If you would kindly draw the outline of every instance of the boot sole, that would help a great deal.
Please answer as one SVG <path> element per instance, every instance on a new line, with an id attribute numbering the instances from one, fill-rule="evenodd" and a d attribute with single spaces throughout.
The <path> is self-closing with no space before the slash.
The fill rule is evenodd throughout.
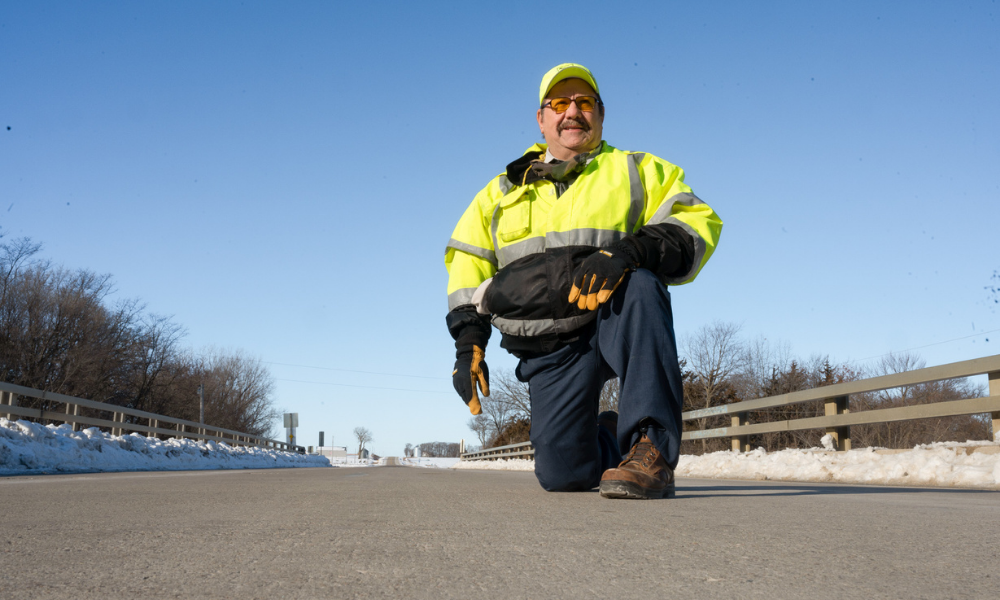
<path id="1" fill-rule="evenodd" d="M 676 496 L 676 489 L 673 483 L 670 484 L 662 490 L 651 490 L 634 483 L 625 481 L 605 481 L 600 483 L 599 492 L 602 497 L 613 499 L 649 499 L 672 498 Z"/>

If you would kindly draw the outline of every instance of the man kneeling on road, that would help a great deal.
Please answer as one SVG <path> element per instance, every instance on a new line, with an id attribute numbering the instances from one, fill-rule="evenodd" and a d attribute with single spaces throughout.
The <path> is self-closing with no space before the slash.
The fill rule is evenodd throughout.
<path id="1" fill-rule="evenodd" d="M 489 396 L 485 350 L 493 324 L 502 332 L 501 346 L 520 359 L 515 375 L 529 386 L 531 409 L 530 437 L 535 453 L 535 473 L 543 488 L 550 491 L 589 490 L 599 485 L 601 495 L 610 498 L 659 498 L 674 495 L 673 471 L 680 455 L 682 386 L 667 286 L 691 282 L 715 250 L 723 222 L 685 183 L 682 169 L 651 154 L 618 150 L 601 139 L 605 109 L 594 75 L 580 64 L 562 64 L 547 72 L 541 81 L 537 122 L 546 143 L 534 145 L 479 192 L 461 218 L 447 246 L 445 262 L 449 272 L 447 325 L 458 347 L 453 385 L 474 414 L 480 413 L 477 385 Z M 620 377 L 619 414 L 598 415 L 599 394 L 606 380 Z"/>

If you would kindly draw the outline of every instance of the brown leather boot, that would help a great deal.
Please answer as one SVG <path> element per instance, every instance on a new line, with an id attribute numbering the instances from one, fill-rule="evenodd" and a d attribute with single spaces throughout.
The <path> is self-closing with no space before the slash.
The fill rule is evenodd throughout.
<path id="1" fill-rule="evenodd" d="M 662 455 L 647 435 L 643 434 L 618 467 L 604 472 L 599 489 L 601 496 L 611 498 L 653 499 L 675 496 L 674 474 Z"/>

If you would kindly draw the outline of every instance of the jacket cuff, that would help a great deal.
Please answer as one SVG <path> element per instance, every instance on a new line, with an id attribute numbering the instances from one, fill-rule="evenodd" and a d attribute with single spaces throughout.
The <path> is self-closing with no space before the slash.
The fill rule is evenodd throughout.
<path id="1" fill-rule="evenodd" d="M 474 305 L 469 304 L 457 307 L 448 313 L 446 320 L 449 332 L 455 341 L 456 349 L 456 355 L 472 351 L 473 345 L 485 350 L 492 331 L 489 316 L 478 314 Z"/>
<path id="2" fill-rule="evenodd" d="M 675 225 L 667 223 L 643 226 L 634 237 L 629 235 L 642 249 L 643 259 L 640 266 L 649 270 L 662 278 L 668 279 L 677 277 L 690 271 L 694 260 L 695 248 L 690 236 L 682 229 Z"/>

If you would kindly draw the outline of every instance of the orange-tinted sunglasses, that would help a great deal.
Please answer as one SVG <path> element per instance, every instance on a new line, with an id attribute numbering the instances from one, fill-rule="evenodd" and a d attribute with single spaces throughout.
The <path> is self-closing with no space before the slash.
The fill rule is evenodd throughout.
<path id="1" fill-rule="evenodd" d="M 571 104 L 575 102 L 580 111 L 587 112 L 592 112 L 599 103 L 599 98 L 592 96 L 578 96 L 574 98 L 562 97 L 553 98 L 542 105 L 543 108 L 548 107 L 557 113 L 561 114 L 567 111 Z"/>

